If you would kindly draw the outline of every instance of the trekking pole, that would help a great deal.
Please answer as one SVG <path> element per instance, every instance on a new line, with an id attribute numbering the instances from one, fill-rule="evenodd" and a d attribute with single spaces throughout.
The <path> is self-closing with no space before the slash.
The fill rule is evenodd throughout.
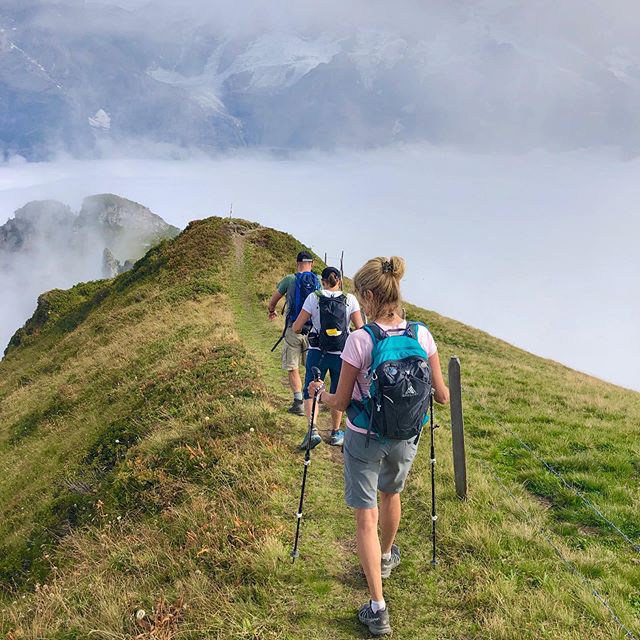
<path id="1" fill-rule="evenodd" d="M 271 353 L 272 352 L 277 348 L 281 341 L 285 338 L 287 327 L 287 320 L 285 317 L 285 322 L 282 334 L 281 335 L 277 341 L 273 346 L 271 349 Z M 282 313 L 283 317 L 285 315 L 286 303 L 285 304 L 282 309 Z"/>
<path id="2" fill-rule="evenodd" d="M 307 443 L 304 461 L 304 467 L 302 484 L 298 510 L 297 515 L 297 521 L 294 545 L 292 552 L 291 551 L 292 563 L 299 555 L 298 548 L 298 544 L 304 496 L 308 467 L 310 463 L 310 450 L 311 436 L 313 428 L 317 397 L 321 389 L 316 389 L 313 398 L 312 407 L 307 436 Z M 320 381 L 320 370 L 316 367 L 312 367 L 314 381 Z"/>
<path id="3" fill-rule="evenodd" d="M 431 473 L 431 482 L 432 504 L 431 516 L 432 520 L 432 558 L 431 563 L 434 568 L 437 564 L 436 551 L 436 520 L 437 522 L 436 507 L 435 480 L 435 466 L 436 460 L 435 455 L 434 428 L 435 430 L 433 415 L 433 401 L 434 391 L 432 388 L 430 398 L 430 451 Z"/>
<path id="4" fill-rule="evenodd" d="M 281 335 L 277 341 L 273 346 L 270 351 L 273 352 L 278 346 L 285 336 L 287 327 L 286 323 L 285 321 L 285 326 Z"/>

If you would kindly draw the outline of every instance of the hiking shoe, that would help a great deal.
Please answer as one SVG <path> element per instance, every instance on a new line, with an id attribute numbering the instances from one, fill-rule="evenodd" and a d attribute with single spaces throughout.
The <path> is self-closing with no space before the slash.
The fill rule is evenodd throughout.
<path id="1" fill-rule="evenodd" d="M 343 430 L 334 430 L 331 432 L 330 445 L 335 446 L 342 446 L 344 442 L 344 437 L 345 435 Z"/>
<path id="2" fill-rule="evenodd" d="M 358 612 L 358 617 L 359 621 L 368 627 L 370 633 L 374 636 L 380 636 L 393 633 L 390 625 L 388 607 L 377 612 L 375 614 L 371 607 L 371 601 L 361 606 Z"/>
<path id="3" fill-rule="evenodd" d="M 400 551 L 397 545 L 392 544 L 391 551 L 391 557 L 389 560 L 381 559 L 381 578 L 388 578 L 390 575 L 392 570 L 400 564 Z"/>
<path id="4" fill-rule="evenodd" d="M 289 413 L 300 416 L 306 416 L 304 409 L 304 404 L 303 400 L 296 400 L 294 399 L 293 403 L 287 410 Z"/>
<path id="5" fill-rule="evenodd" d="M 317 427 L 314 426 L 311 431 L 311 442 L 309 448 L 312 449 L 322 442 L 322 439 L 318 432 Z M 309 435 L 309 431 L 307 431 L 303 440 L 299 447 L 300 450 L 306 450 Z"/>

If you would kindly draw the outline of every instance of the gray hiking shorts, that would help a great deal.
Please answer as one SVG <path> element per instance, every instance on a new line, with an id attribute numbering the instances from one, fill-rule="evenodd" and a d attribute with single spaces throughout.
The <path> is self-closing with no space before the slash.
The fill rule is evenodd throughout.
<path id="1" fill-rule="evenodd" d="M 360 509 L 376 508 L 377 504 L 377 490 L 387 493 L 400 493 L 403 489 L 417 451 L 418 445 L 414 443 L 415 438 L 408 440 L 391 440 L 381 443 L 373 433 L 370 438 L 368 448 L 366 444 L 367 436 L 348 428 L 345 431 L 344 454 L 345 501 L 349 507 Z"/>
<path id="2" fill-rule="evenodd" d="M 297 370 L 300 366 L 304 366 L 306 361 L 306 354 L 308 347 L 308 340 L 306 336 L 300 334 L 296 334 L 290 326 L 285 332 L 284 341 L 284 345 L 282 353 L 282 368 L 288 371 Z"/>

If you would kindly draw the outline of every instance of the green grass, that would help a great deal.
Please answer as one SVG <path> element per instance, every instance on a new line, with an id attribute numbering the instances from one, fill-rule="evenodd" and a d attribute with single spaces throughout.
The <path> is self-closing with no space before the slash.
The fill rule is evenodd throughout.
<path id="1" fill-rule="evenodd" d="M 282 327 L 267 321 L 266 301 L 302 246 L 291 236 L 242 221 L 214 219 L 193 223 L 177 239 L 155 247 L 131 271 L 111 281 L 84 285 L 55 295 L 54 311 L 33 319 L 32 328 L 0 364 L 0 631 L 10 639 L 149 638 L 367 638 L 353 614 L 367 596 L 354 548 L 352 515 L 343 502 L 341 453 L 323 444 L 313 451 L 298 563 L 289 561 L 303 462 L 295 447 L 304 434 L 305 422 L 282 411 L 290 397 L 277 353 L 268 352 Z M 403 497 L 403 518 L 398 538 L 404 561 L 385 587 L 396 638 L 583 639 L 623 638 L 606 611 L 556 554 L 555 545 L 611 604 L 629 627 L 640 633 L 640 556 L 519 443 L 524 441 L 635 541 L 640 537 L 639 451 L 636 433 L 640 417 L 640 396 L 536 357 L 481 332 L 431 312 L 408 306 L 409 316 L 427 322 L 437 340 L 443 364 L 455 353 L 462 361 L 470 498 L 461 503 L 454 494 L 448 409 L 439 407 L 437 431 L 440 565 L 430 569 L 430 479 L 426 449 L 419 454 Z M 140 625 L 133 615 L 141 608 L 147 613 Z"/>

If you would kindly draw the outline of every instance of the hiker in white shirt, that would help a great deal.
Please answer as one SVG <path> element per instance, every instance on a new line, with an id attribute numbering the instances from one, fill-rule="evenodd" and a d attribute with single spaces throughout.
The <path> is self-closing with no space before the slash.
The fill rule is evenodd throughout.
<path id="1" fill-rule="evenodd" d="M 313 367 L 320 369 L 322 381 L 329 371 L 331 380 L 330 389 L 337 389 L 342 362 L 341 353 L 349 333 L 349 327 L 352 322 L 356 329 L 363 326 L 359 303 L 354 295 L 342 292 L 342 281 L 340 271 L 334 267 L 328 267 L 323 270 L 321 278 L 322 289 L 309 295 L 304 302 L 302 309 L 292 328 L 294 332 L 300 333 L 307 322 L 311 321 L 312 328 L 308 336 L 309 342 L 306 366 L 306 378 L 303 387 L 305 409 L 307 417 L 311 421 L 312 402 L 308 390 L 309 383 L 313 380 Z M 341 429 L 342 411 L 331 409 L 332 428 L 330 445 L 342 446 L 345 432 Z M 311 449 L 322 441 L 315 424 L 317 415 L 313 417 L 314 425 L 311 431 Z M 299 448 L 306 449 L 308 432 Z"/>

